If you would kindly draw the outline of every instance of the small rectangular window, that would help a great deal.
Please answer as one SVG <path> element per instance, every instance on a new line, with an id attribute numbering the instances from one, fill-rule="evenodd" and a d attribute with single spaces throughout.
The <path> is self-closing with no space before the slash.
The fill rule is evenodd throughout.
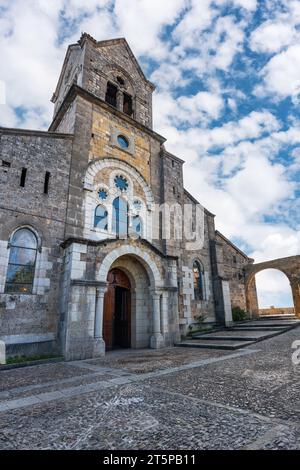
<path id="1" fill-rule="evenodd" d="M 48 194 L 49 189 L 49 185 L 50 177 L 51 176 L 50 172 L 47 171 L 45 174 L 44 187 L 44 194 Z"/>
<path id="2" fill-rule="evenodd" d="M 2 166 L 8 168 L 12 167 L 11 166 L 11 163 L 7 161 L 2 160 Z"/>
<path id="3" fill-rule="evenodd" d="M 115 107 L 117 107 L 117 91 L 118 91 L 117 87 L 109 82 L 108 81 L 106 94 L 105 99 L 105 101 Z"/>
<path id="4" fill-rule="evenodd" d="M 27 172 L 27 168 L 25 168 L 23 167 L 22 169 L 20 181 L 20 185 L 21 187 L 25 187 L 25 184 Z"/>
<path id="5" fill-rule="evenodd" d="M 123 112 L 130 116 L 131 116 L 133 112 L 132 103 L 132 97 L 129 95 L 125 93 L 124 92 L 123 103 Z"/>

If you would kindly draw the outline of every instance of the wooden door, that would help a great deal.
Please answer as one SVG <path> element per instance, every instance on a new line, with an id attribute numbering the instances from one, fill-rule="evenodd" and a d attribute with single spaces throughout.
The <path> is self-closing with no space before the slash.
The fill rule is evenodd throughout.
<path id="1" fill-rule="evenodd" d="M 127 288 L 117 286 L 115 290 L 115 307 L 114 330 L 114 347 L 129 348 L 131 345 L 131 331 L 130 298 L 130 292 Z"/>
<path id="2" fill-rule="evenodd" d="M 124 272 L 115 268 L 110 271 L 107 278 L 108 282 L 108 288 L 104 298 L 104 304 L 103 335 L 106 346 L 106 350 L 110 350 L 119 347 L 127 348 L 131 346 L 131 304 L 130 281 Z"/>

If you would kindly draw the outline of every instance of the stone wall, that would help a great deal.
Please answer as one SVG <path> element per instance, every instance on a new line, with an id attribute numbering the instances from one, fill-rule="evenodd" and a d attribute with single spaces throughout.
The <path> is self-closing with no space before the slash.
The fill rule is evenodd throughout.
<path id="1" fill-rule="evenodd" d="M 229 282 L 231 303 L 232 307 L 237 306 L 247 311 L 246 294 L 246 288 L 244 268 L 254 261 L 248 257 L 225 237 L 218 231 L 216 233 L 216 240 L 221 245 L 222 251 L 220 262 L 222 266 L 222 276 Z M 253 295 L 256 295 L 255 283 L 253 286 Z"/>
<path id="2" fill-rule="evenodd" d="M 178 340 L 177 269 L 175 259 L 165 257 L 143 242 L 139 240 L 129 242 L 125 240 L 113 240 L 108 242 L 94 243 L 74 242 L 70 240 L 65 247 L 65 272 L 63 288 L 63 296 L 65 300 L 62 306 L 61 326 L 63 345 L 66 357 L 70 359 L 90 357 L 93 355 L 96 290 L 96 286 L 105 286 L 108 272 L 114 267 L 119 267 L 125 271 L 131 281 L 132 289 L 132 347 L 149 347 L 153 324 L 153 314 L 152 293 L 160 294 L 161 328 L 165 344 L 170 345 Z"/>
<path id="3" fill-rule="evenodd" d="M 205 322 L 210 322 L 214 323 L 216 320 L 215 313 L 212 272 L 211 268 L 210 245 L 211 236 L 214 234 L 214 216 L 201 206 L 190 194 L 184 191 L 183 203 L 191 206 L 194 217 L 196 216 L 196 206 L 198 206 L 199 228 L 198 232 L 199 240 L 199 244 L 194 244 L 187 240 L 184 240 L 183 247 L 179 261 L 180 267 L 180 276 L 179 280 L 180 284 L 180 323 L 184 333 L 187 325 L 196 323 L 196 317 L 201 316 L 205 318 Z M 193 265 L 196 260 L 203 269 L 203 290 L 204 296 L 203 300 L 196 300 L 194 293 L 194 284 Z M 193 219 L 192 230 L 196 231 L 195 219 Z"/>
<path id="4" fill-rule="evenodd" d="M 271 307 L 269 308 L 263 308 L 259 309 L 259 315 L 283 315 L 288 314 L 286 315 L 291 315 L 295 314 L 295 310 L 294 307 Z"/>
<path id="5" fill-rule="evenodd" d="M 86 47 L 85 56 L 83 82 L 83 87 L 96 96 L 105 101 L 106 88 L 108 80 L 118 86 L 120 93 L 124 91 L 133 97 L 133 108 L 134 112 L 133 117 L 142 124 L 150 128 L 152 127 L 152 94 L 154 87 L 144 76 L 125 40 L 105 41 L 98 42 L 84 36 L 81 42 Z M 125 83 L 122 86 L 118 83 L 117 77 L 121 77 Z"/>
<path id="6" fill-rule="evenodd" d="M 0 134 L 0 192 L 1 196 L 0 211 L 0 336 L 4 338 L 9 347 L 8 352 L 12 354 L 22 352 L 37 353 L 39 349 L 44 352 L 55 349 L 58 325 L 58 293 L 62 259 L 60 245 L 64 238 L 66 209 L 67 203 L 69 170 L 72 141 L 71 136 L 25 131 L 1 129 Z M 21 294 L 5 293 L 6 272 L 9 258 L 9 239 L 15 230 L 24 226 L 29 228 L 36 234 L 39 244 L 37 255 L 33 288 L 33 294 Z M 44 194 L 44 180 L 46 171 L 51 173 L 48 194 Z M 20 186 L 22 167 L 27 169 L 24 188 Z"/>

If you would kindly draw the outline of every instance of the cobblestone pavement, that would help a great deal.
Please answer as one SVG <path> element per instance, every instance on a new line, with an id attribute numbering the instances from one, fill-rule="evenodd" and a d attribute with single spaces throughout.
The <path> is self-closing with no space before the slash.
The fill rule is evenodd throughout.
<path id="1" fill-rule="evenodd" d="M 0 372 L 0 449 L 300 449 L 300 365 L 293 365 L 291 358 L 293 340 L 300 340 L 300 327 L 280 336 L 275 337 L 248 348 L 232 352 L 196 349 L 170 348 L 158 351 L 116 351 L 102 359 L 49 364 L 9 370 Z"/>

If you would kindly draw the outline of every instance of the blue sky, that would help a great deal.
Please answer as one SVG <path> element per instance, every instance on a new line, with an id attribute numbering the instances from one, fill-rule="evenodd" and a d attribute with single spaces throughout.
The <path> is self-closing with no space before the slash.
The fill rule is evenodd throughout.
<path id="1" fill-rule="evenodd" d="M 52 115 L 51 98 L 68 44 L 77 42 L 83 30 L 99 40 L 125 36 L 149 79 L 158 86 L 154 96 L 154 125 L 156 130 L 167 138 L 167 149 L 186 161 L 184 173 L 186 187 L 204 205 L 216 215 L 216 227 L 258 261 L 298 254 L 300 237 L 299 224 L 300 129 L 299 122 L 300 82 L 300 0 L 32 0 L 0 0 L 0 48 L 2 63 L 0 77 L 6 88 L 6 104 L 0 104 L 0 126 L 47 129 Z M 289 285 L 279 276 L 271 276 L 265 271 L 259 281 L 262 304 L 268 306 L 271 300 L 274 305 L 290 304 Z"/>

